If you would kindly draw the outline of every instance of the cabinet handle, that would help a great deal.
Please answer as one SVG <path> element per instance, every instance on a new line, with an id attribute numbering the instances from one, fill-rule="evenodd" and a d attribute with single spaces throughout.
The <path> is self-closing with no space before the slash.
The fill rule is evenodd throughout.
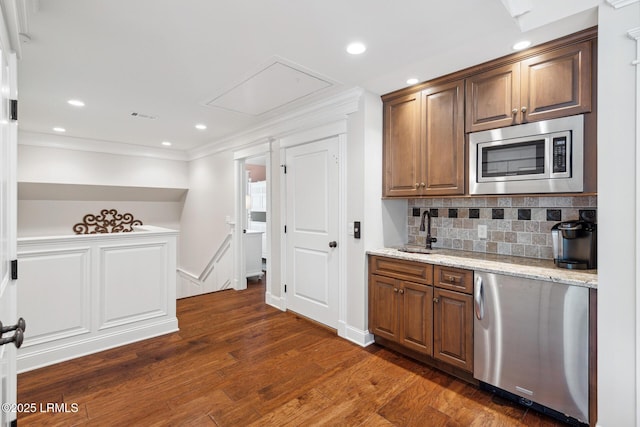
<path id="1" fill-rule="evenodd" d="M 512 111 L 512 114 L 515 116 L 518 112 L 518 111 L 515 107 Z"/>
<path id="2" fill-rule="evenodd" d="M 528 107 L 524 106 L 521 108 L 522 113 L 525 114 L 527 110 L 527 108 Z"/>
<path id="3" fill-rule="evenodd" d="M 400 289 L 399 292 L 400 294 L 404 294 L 404 289 Z"/>
<path id="4" fill-rule="evenodd" d="M 398 288 L 394 288 L 393 291 L 396 293 L 399 291 Z"/>
<path id="5" fill-rule="evenodd" d="M 448 279 L 449 281 L 454 283 L 458 281 L 457 278 L 458 277 L 453 276 L 449 275 L 451 276 L 448 276 Z"/>
<path id="6" fill-rule="evenodd" d="M 434 303 L 439 303 L 439 299 L 438 297 L 434 297 L 433 300 Z"/>
<path id="7" fill-rule="evenodd" d="M 418 187 L 419 189 L 420 184 L 416 182 L 415 185 L 416 190 Z"/>
<path id="8" fill-rule="evenodd" d="M 423 181 L 422 183 L 421 181 L 420 186 L 424 188 L 425 186 L 426 188 L 426 185 Z"/>

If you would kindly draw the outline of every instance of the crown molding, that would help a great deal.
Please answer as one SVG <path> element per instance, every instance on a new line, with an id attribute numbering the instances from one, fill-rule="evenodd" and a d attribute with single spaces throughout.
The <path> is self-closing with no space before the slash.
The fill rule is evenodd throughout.
<path id="1" fill-rule="evenodd" d="M 34 146 L 72 150 L 104 153 L 109 154 L 133 156 L 145 157 L 169 160 L 188 161 L 187 156 L 185 151 L 172 150 L 138 145 L 99 140 L 66 136 L 35 132 L 25 131 L 19 131 L 18 140 L 18 145 Z"/>
<path id="2" fill-rule="evenodd" d="M 187 152 L 188 160 L 193 160 L 226 151 L 242 149 L 252 145 L 284 137 L 302 130 L 343 119 L 348 115 L 358 110 L 358 105 L 361 95 L 365 92 L 360 88 L 356 87 L 342 92 L 336 95 L 298 109 L 293 112 L 286 114 L 257 126 L 191 150 Z"/>
<path id="3" fill-rule="evenodd" d="M 640 0 L 606 0 L 607 3 L 611 6 L 617 9 L 639 2 Z"/>

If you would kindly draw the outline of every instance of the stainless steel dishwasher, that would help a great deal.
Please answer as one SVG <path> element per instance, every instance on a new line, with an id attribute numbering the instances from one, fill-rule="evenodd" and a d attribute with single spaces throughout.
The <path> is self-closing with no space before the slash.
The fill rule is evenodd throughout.
<path id="1" fill-rule="evenodd" d="M 588 370 L 589 338 L 589 289 L 582 287 L 476 271 L 474 287 L 474 377 L 480 381 L 482 387 L 569 422 L 577 421 L 588 424 L 589 404 Z"/>

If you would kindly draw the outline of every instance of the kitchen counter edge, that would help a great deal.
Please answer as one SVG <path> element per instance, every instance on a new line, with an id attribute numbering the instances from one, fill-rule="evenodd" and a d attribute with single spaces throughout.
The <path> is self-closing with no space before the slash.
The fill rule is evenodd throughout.
<path id="1" fill-rule="evenodd" d="M 435 249 L 432 253 L 426 254 L 402 252 L 395 248 L 382 248 L 366 252 L 370 255 L 381 256 L 404 260 L 468 269 L 476 271 L 488 272 L 551 282 L 568 285 L 578 286 L 596 289 L 598 285 L 597 270 L 572 270 L 555 267 L 553 261 L 522 257 L 495 255 L 473 252 L 444 249 Z"/>

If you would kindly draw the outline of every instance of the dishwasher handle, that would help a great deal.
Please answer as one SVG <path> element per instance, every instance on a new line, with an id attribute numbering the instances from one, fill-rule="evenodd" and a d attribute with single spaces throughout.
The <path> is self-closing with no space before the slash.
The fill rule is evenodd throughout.
<path id="1" fill-rule="evenodd" d="M 481 276 L 477 276 L 475 280 L 474 295 L 474 307 L 475 315 L 478 320 L 482 320 L 484 316 L 484 298 L 483 285 L 483 281 Z"/>

